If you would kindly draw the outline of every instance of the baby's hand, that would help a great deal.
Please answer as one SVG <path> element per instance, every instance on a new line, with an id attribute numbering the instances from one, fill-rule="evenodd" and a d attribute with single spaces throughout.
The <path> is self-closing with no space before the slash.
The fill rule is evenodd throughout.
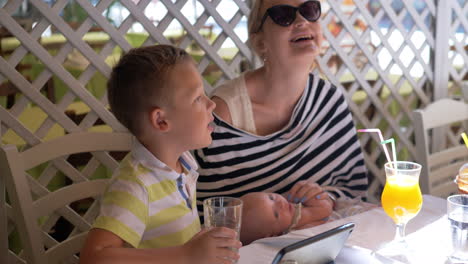
<path id="1" fill-rule="evenodd" d="M 287 200 L 294 203 L 301 203 L 305 206 L 314 206 L 315 202 L 318 200 L 328 199 L 328 196 L 318 184 L 306 181 L 299 181 L 293 186 L 289 192 L 285 194 Z"/>
<path id="2" fill-rule="evenodd" d="M 186 252 L 192 263 L 218 263 L 225 264 L 232 263 L 240 258 L 238 252 L 232 250 L 232 248 L 238 249 L 243 245 L 236 238 L 237 233 L 232 229 L 224 227 L 218 227 L 216 228 L 204 229 L 197 234 L 189 241 L 184 246 Z"/>

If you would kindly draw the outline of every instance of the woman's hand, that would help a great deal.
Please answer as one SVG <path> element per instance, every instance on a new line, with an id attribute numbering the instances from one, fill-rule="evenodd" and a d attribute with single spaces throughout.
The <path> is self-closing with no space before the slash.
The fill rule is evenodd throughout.
<path id="1" fill-rule="evenodd" d="M 286 198 L 291 202 L 296 203 L 302 203 L 307 210 L 310 214 L 309 219 L 308 218 L 309 224 L 311 220 L 319 221 L 326 221 L 331 214 L 334 206 L 334 202 L 326 192 L 316 183 L 305 181 L 299 181 L 293 186 L 289 192 L 285 194 Z"/>
<path id="2" fill-rule="evenodd" d="M 289 202 L 296 203 L 301 203 L 305 206 L 314 206 L 314 204 L 317 204 L 316 201 L 326 199 L 328 196 L 318 184 L 306 181 L 298 181 L 291 189 L 288 193 L 285 194 L 286 198 Z"/>

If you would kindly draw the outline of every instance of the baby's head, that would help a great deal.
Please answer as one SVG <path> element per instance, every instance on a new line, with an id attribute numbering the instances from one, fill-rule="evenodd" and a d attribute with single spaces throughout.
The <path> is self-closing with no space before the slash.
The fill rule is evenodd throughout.
<path id="1" fill-rule="evenodd" d="M 255 240 L 266 237 L 279 236 L 291 225 L 295 210 L 294 205 L 290 203 L 281 195 L 274 193 L 253 192 L 245 195 L 241 197 L 243 204 L 242 222 L 241 229 L 240 239 L 244 245 L 249 244 Z"/>
<path id="2" fill-rule="evenodd" d="M 111 76 L 108 82 L 108 97 L 111 110 L 119 121 L 133 134 L 141 141 L 145 138 L 153 139 L 156 131 L 165 136 L 169 135 L 185 148 L 190 149 L 208 146 L 211 142 L 211 133 L 213 129 L 210 123 L 213 119 L 212 112 L 215 105 L 205 94 L 202 79 L 191 56 L 184 50 L 168 45 L 157 45 L 133 49 L 124 55 L 113 69 Z"/>

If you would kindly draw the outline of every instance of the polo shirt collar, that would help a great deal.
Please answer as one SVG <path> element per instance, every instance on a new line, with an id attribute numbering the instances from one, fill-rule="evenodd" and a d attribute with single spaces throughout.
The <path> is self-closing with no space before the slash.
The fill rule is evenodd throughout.
<path id="1" fill-rule="evenodd" d="M 151 169 L 165 172 L 165 176 L 170 179 L 175 180 L 179 178 L 180 174 L 178 173 L 156 157 L 142 144 L 135 138 L 132 145 L 132 154 L 135 160 L 142 164 L 144 166 Z M 197 174 L 198 167 L 195 161 L 189 152 L 187 151 L 180 156 L 179 160 L 184 168 L 184 170 L 188 172 L 188 174 Z"/>

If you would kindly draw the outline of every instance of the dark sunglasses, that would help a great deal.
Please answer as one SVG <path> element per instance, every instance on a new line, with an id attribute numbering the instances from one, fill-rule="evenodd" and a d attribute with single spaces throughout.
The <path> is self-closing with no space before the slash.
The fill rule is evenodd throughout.
<path id="1" fill-rule="evenodd" d="M 313 0 L 302 3 L 298 7 L 287 5 L 276 5 L 268 8 L 263 17 L 260 25 L 258 29 L 255 33 L 259 32 L 268 16 L 272 19 L 272 21 L 278 25 L 285 27 L 290 26 L 295 20 L 297 11 L 307 20 L 311 22 L 316 22 L 320 18 L 321 14 L 321 5 L 319 1 Z"/>

